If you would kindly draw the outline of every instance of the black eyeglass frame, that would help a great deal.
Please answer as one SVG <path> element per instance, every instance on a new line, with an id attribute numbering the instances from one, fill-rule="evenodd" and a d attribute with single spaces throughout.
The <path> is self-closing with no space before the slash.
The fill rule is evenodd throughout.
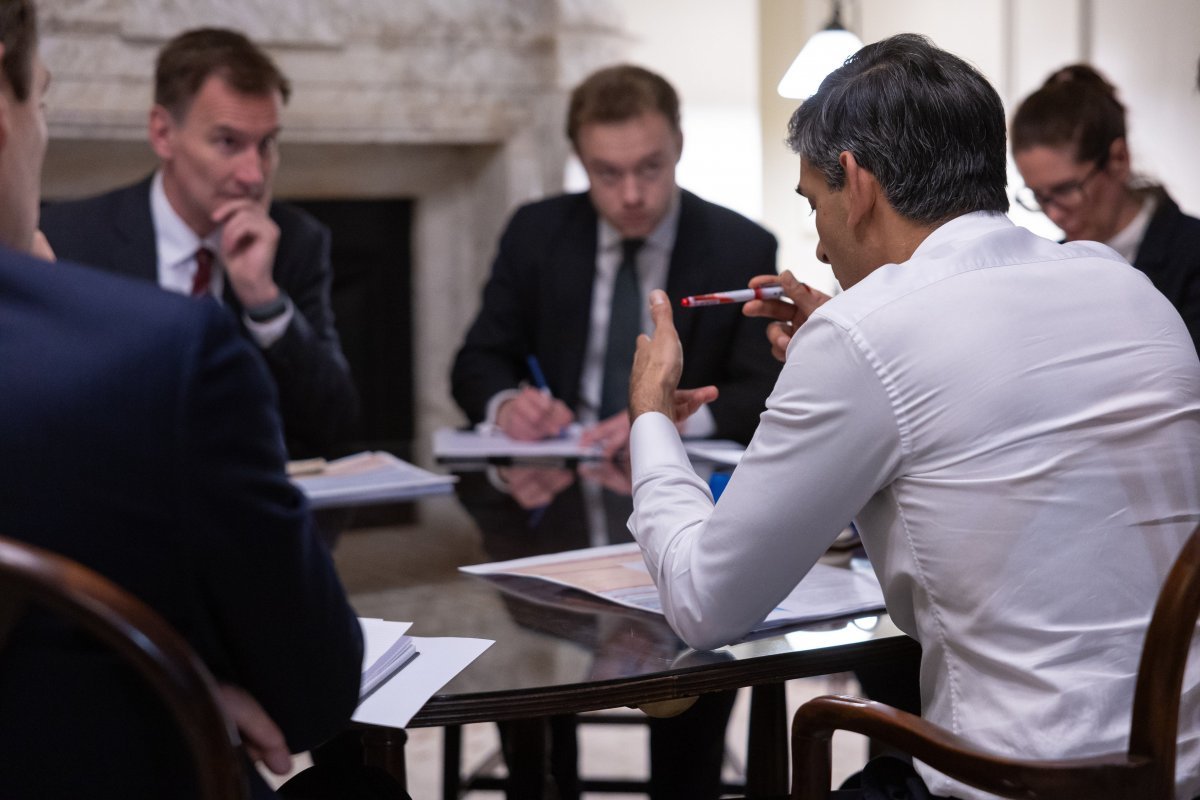
<path id="1" fill-rule="evenodd" d="M 1081 179 L 1064 182 L 1052 188 L 1046 193 L 1036 191 L 1025 185 L 1015 193 L 1014 199 L 1022 207 L 1031 212 L 1045 212 L 1047 205 L 1054 205 L 1064 210 L 1075 208 L 1083 198 L 1083 194 L 1086 184 L 1106 169 L 1108 158 L 1094 161 L 1091 171 Z"/>

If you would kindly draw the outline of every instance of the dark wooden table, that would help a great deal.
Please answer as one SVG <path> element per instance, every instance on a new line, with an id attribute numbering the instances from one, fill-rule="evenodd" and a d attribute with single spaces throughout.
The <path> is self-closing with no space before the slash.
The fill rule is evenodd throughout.
<path id="1" fill-rule="evenodd" d="M 640 705 L 753 686 L 747 767 L 747 794 L 752 798 L 787 794 L 787 723 L 783 693 L 785 680 L 846 671 L 911 656 L 917 644 L 874 617 L 795 626 L 704 653 L 684 646 L 661 616 L 619 607 L 570 590 L 526 580 L 481 578 L 458 572 L 459 566 L 630 540 L 624 526 L 630 500 L 585 480 L 567 467 L 528 472 L 464 471 L 455 495 L 426 498 L 407 506 L 355 509 L 334 523 L 343 530 L 335 541 L 333 555 L 356 610 L 361 616 L 413 621 L 414 636 L 468 636 L 495 639 L 495 643 L 426 704 L 409 726 L 448 726 L 487 721 L 508 721 L 521 744 L 509 761 L 509 797 L 541 797 L 547 736 L 543 719 L 551 715 Z M 369 729 L 364 737 L 373 760 L 403 775 L 403 732 Z M 519 485 L 519 501 L 494 487 L 505 478 Z"/>

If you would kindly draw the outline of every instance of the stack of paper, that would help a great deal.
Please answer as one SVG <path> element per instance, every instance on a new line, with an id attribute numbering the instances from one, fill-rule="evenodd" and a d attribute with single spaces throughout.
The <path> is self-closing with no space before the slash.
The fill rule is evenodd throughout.
<path id="1" fill-rule="evenodd" d="M 385 452 L 365 452 L 328 462 L 319 459 L 305 462 L 294 462 L 288 467 L 292 480 L 307 496 L 312 507 L 342 506 L 406 500 L 424 495 L 451 492 L 457 477 L 436 474 L 420 468 Z"/>
<path id="2" fill-rule="evenodd" d="M 419 654 L 412 638 L 402 633 L 410 623 L 393 623 L 383 620 L 359 620 L 364 630 L 364 664 L 360 688 L 360 700 L 375 690 L 378 686 L 391 677 Z M 400 631 L 394 642 L 380 653 L 378 651 L 395 633 L 396 629 Z M 379 635 L 367 634 L 367 627 L 384 628 Z M 388 631 L 384 626 L 394 626 L 393 630 Z"/>
<path id="3" fill-rule="evenodd" d="M 432 696 L 490 646 L 493 640 L 466 638 L 441 638 L 411 637 L 405 634 L 412 623 L 360 618 L 364 639 L 363 677 L 360 692 L 360 704 L 352 718 L 356 722 L 403 728 Z"/>

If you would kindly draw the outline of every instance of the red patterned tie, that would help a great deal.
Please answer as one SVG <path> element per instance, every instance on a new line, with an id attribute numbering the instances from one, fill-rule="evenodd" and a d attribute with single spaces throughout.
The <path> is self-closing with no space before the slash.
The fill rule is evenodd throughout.
<path id="1" fill-rule="evenodd" d="M 191 296 L 205 296 L 210 293 L 213 261 L 213 252 L 207 248 L 201 247 L 195 254 L 196 267 L 191 292 Z"/>

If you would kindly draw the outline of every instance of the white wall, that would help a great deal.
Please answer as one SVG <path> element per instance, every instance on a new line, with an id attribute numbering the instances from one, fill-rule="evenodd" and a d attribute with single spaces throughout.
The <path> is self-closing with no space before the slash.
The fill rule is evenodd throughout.
<path id="1" fill-rule="evenodd" d="M 734 209 L 756 220 L 762 216 L 762 169 L 758 104 L 758 58 L 757 9 L 753 3 L 721 0 L 614 0 L 630 36 L 627 60 L 660 73 L 673 84 L 681 96 L 684 148 L 677 174 L 680 185 L 705 198 Z M 568 187 L 577 190 L 587 186 L 581 169 L 574 167 L 568 173 Z"/>
<path id="2" fill-rule="evenodd" d="M 1200 97 L 1195 84 L 1200 45 L 1200 1 L 1183 0 L 844 0 L 844 22 L 867 42 L 905 31 L 920 32 L 976 65 L 998 89 L 1009 113 L 1055 69 L 1076 60 L 1090 60 L 1116 84 L 1129 110 L 1130 141 L 1136 170 L 1164 183 L 1186 211 L 1200 215 L 1200 148 L 1195 143 L 1200 124 Z M 814 258 L 815 236 L 805 202 L 793 194 L 799 166 L 783 144 L 787 119 L 797 103 L 775 95 L 776 82 L 811 33 L 827 24 L 832 9 L 828 0 L 613 0 L 630 34 L 628 58 L 666 75 L 683 98 L 684 155 L 678 172 L 681 185 L 758 220 L 780 238 L 780 264 L 821 288 L 833 288 L 832 273 Z M 1058 231 L 1042 216 L 1015 208 L 1013 220 L 1054 237 Z M 587 186 L 578 169 L 567 178 L 572 189 Z M 1010 169 L 1010 190 L 1020 185 L 1017 173 Z"/>
<path id="3" fill-rule="evenodd" d="M 1196 88 L 1197 59 L 1200 55 L 1200 3 L 1192 0 L 938 0 L 844 0 L 844 21 L 868 43 L 898 32 L 919 32 L 974 64 L 995 84 L 1009 113 L 1057 67 L 1087 59 L 1111 79 L 1126 105 L 1135 170 L 1165 184 L 1184 210 L 1200 216 L 1200 148 L 1196 144 L 1196 131 L 1200 129 L 1200 95 Z M 788 205 L 771 197 L 782 188 L 789 191 L 796 180 L 795 171 L 771 146 L 784 135 L 766 90 L 782 73 L 775 43 L 779 29 L 796 29 L 792 52 L 798 51 L 810 32 L 824 25 L 830 14 L 830 0 L 759 0 L 763 32 L 764 193 L 765 224 L 781 236 L 781 265 L 795 269 L 818 285 L 825 270 L 811 254 L 816 241 L 802 200 Z M 1015 207 L 1010 215 L 1018 222 L 1052 237 L 1059 233 L 1044 217 Z M 1010 190 L 1020 185 L 1020 177 L 1010 169 Z"/>

